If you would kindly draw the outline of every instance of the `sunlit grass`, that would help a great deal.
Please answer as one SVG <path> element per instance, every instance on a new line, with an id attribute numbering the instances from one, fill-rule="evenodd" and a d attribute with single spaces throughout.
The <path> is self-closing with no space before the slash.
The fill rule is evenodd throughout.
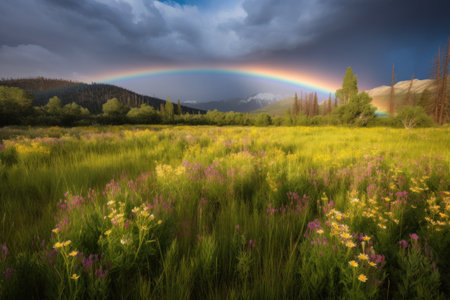
<path id="1" fill-rule="evenodd" d="M 450 259 L 446 249 L 450 246 L 449 225 L 450 196 L 449 192 L 450 132 L 448 128 L 417 129 L 411 130 L 379 128 L 298 127 L 284 128 L 159 126 L 145 127 L 112 126 L 77 128 L 2 129 L 3 145 L 0 190 L 0 244 L 8 248 L 8 256 L 0 256 L 0 271 L 13 270 L 11 276 L 0 275 L 0 295 L 62 297 L 223 298 L 340 298 L 423 297 L 433 299 L 448 293 Z M 34 282 L 35 286 L 45 286 L 39 291 L 21 289 L 27 283 L 18 277 L 27 269 L 41 274 Z M 71 239 L 67 252 L 55 251 L 53 245 Z M 418 234 L 419 240 L 410 239 L 410 234 Z"/>

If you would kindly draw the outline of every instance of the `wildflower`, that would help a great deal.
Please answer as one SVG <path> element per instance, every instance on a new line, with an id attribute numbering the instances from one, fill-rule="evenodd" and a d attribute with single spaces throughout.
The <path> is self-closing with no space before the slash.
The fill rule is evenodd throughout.
<path id="1" fill-rule="evenodd" d="M 371 238 L 367 236 L 363 236 L 362 239 L 364 241 L 369 241 Z"/>
<path id="2" fill-rule="evenodd" d="M 56 234 L 59 233 L 59 228 L 55 228 L 51 230 L 53 231 L 52 232 Z"/>
<path id="3" fill-rule="evenodd" d="M 413 233 L 409 235 L 410 238 L 417 241 L 419 238 L 419 236 L 415 233 Z"/>
<path id="4" fill-rule="evenodd" d="M 150 216 L 151 221 L 152 220 L 156 219 L 155 218 L 155 217 L 152 213 Z"/>
<path id="5" fill-rule="evenodd" d="M 107 202 L 107 205 L 110 206 L 114 204 L 115 202 L 112 200 L 111 200 Z"/>
<path id="6" fill-rule="evenodd" d="M 369 265 L 373 267 L 376 267 L 376 263 L 372 262 L 369 262 Z"/>
<path id="7" fill-rule="evenodd" d="M 63 246 L 67 246 L 70 245 L 71 241 L 72 240 L 68 240 L 64 242 L 63 241 Z"/>
<path id="8" fill-rule="evenodd" d="M 56 242 L 53 247 L 53 248 L 57 249 L 63 247 L 63 244 L 59 242 Z"/>
<path id="9" fill-rule="evenodd" d="M 385 197 L 384 199 L 387 203 L 388 201 L 389 203 L 390 199 L 389 197 Z"/>
<path id="10" fill-rule="evenodd" d="M 157 224 L 159 225 L 162 224 L 162 220 L 160 220 L 162 219 L 158 220 Z"/>
<path id="11" fill-rule="evenodd" d="M 76 280 L 81 276 L 74 273 L 70 278 L 74 280 Z"/>
<path id="12" fill-rule="evenodd" d="M 355 268 L 358 267 L 358 263 L 355 261 L 353 260 L 349 262 L 350 265 Z"/>
<path id="13" fill-rule="evenodd" d="M 367 277 L 363 274 L 361 274 L 358 276 L 358 280 L 360 280 L 362 282 L 366 282 L 367 281 Z"/>
<path id="14" fill-rule="evenodd" d="M 146 217 L 148 217 L 150 214 L 148 212 L 144 210 L 144 211 L 141 212 L 141 216 Z"/>
<path id="15" fill-rule="evenodd" d="M 346 233 L 341 234 L 341 237 L 344 239 L 351 239 L 352 237 L 350 234 L 345 232 Z"/>
<path id="16" fill-rule="evenodd" d="M 352 248 L 356 246 L 355 243 L 354 243 L 350 241 L 349 241 L 345 244 L 348 248 Z"/>
<path id="17" fill-rule="evenodd" d="M 318 234 L 322 234 L 325 232 L 321 229 L 320 229 L 318 230 L 317 231 Z"/>
<path id="18" fill-rule="evenodd" d="M 73 251 L 69 253 L 70 254 L 68 255 L 73 257 L 77 255 L 79 253 L 77 251 Z"/>
<path id="19" fill-rule="evenodd" d="M 110 234 L 111 234 L 111 230 L 107 230 L 104 234 L 107 236 Z"/>
<path id="20" fill-rule="evenodd" d="M 363 260 L 368 260 L 369 258 L 367 254 L 365 254 L 361 253 L 360 255 L 359 253 L 358 259 Z"/>

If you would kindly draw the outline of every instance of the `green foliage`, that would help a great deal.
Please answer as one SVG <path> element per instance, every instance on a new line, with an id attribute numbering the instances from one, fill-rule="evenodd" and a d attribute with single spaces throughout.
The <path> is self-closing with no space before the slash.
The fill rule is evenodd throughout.
<path id="1" fill-rule="evenodd" d="M 174 107 L 171 101 L 169 96 L 165 104 L 165 114 L 167 118 L 169 121 L 173 121 L 174 119 Z"/>
<path id="2" fill-rule="evenodd" d="M 355 126 L 366 126 L 371 120 L 375 118 L 375 114 L 376 108 L 370 104 L 371 100 L 369 96 L 366 92 L 362 92 L 357 95 L 353 95 L 350 100 L 348 104 L 341 105 L 332 113 L 344 124 Z"/>
<path id="3" fill-rule="evenodd" d="M 104 116 L 108 118 L 110 121 L 115 122 L 121 122 L 124 120 L 125 116 L 128 111 L 128 108 L 124 105 L 116 98 L 112 98 L 102 105 L 102 110 L 104 114 Z"/>
<path id="4" fill-rule="evenodd" d="M 129 112 L 128 112 L 126 116 L 128 120 L 132 123 L 139 124 L 155 124 L 160 123 L 161 119 L 160 115 L 157 113 L 153 107 L 146 104 L 142 104 L 139 108 L 131 108 Z"/>
<path id="5" fill-rule="evenodd" d="M 32 96 L 27 93 L 19 88 L 11 87 L 0 86 L 0 126 L 7 125 L 15 124 L 19 124 L 23 122 L 25 118 L 33 112 L 32 105 L 33 100 Z"/>
<path id="6" fill-rule="evenodd" d="M 267 114 L 262 113 L 258 114 L 255 121 L 255 125 L 260 126 L 268 126 L 272 124 L 272 122 L 271 117 Z"/>
<path id="7" fill-rule="evenodd" d="M 4 146 L 17 149 L 17 161 L 12 168 L 4 168 L 0 183 L 0 246 L 9 245 L 12 255 L 0 248 L 0 298 L 41 298 L 116 299 L 135 298 L 158 299 L 232 299 L 319 299 L 323 298 L 362 299 L 433 297 L 448 296 L 449 236 L 448 212 L 449 194 L 449 173 L 448 128 L 420 129 L 307 127 L 287 128 L 162 126 L 158 125 L 61 128 L 7 128 L 8 134 L 22 137 L 3 141 Z M 412 232 L 418 232 L 422 241 L 417 255 L 412 249 L 403 253 L 397 242 Z M 246 118 L 245 114 L 217 114 L 225 122 L 229 116 Z M 9 267 L 14 271 L 7 281 L 3 274 Z M 350 265 L 349 261 L 358 262 L 357 268 Z"/>
<path id="8" fill-rule="evenodd" d="M 427 127 L 432 126 L 433 122 L 431 118 L 427 115 L 422 107 L 418 106 L 403 106 L 398 112 L 396 118 L 397 122 L 401 123 L 406 129 L 410 129 L 414 127 Z"/>
<path id="9" fill-rule="evenodd" d="M 343 85 L 341 89 L 337 90 L 335 94 L 336 98 L 340 99 L 342 105 L 343 104 L 348 104 L 352 97 L 358 94 L 357 79 L 355 75 L 354 75 L 351 67 L 349 66 L 346 71 L 343 81 Z"/>

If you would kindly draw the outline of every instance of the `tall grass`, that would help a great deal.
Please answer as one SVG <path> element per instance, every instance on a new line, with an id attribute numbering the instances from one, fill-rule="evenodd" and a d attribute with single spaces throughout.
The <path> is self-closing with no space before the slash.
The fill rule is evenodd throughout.
<path id="1" fill-rule="evenodd" d="M 378 298 L 419 297 L 433 299 L 449 296 L 450 241 L 449 130 L 445 128 L 406 130 L 378 128 L 358 129 L 327 127 L 314 128 L 188 127 L 116 127 L 48 128 L 2 130 L 3 141 L 0 171 L 0 243 L 3 247 L 0 257 L 0 296 L 20 298 L 40 297 L 55 298 L 297 298 L 306 299 L 329 298 Z"/>

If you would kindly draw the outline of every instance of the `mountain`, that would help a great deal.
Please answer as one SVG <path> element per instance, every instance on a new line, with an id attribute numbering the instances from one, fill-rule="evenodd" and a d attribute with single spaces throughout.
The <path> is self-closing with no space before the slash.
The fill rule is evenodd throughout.
<path id="1" fill-rule="evenodd" d="M 273 116 L 274 115 L 281 115 L 285 114 L 288 109 L 291 109 L 294 103 L 294 99 L 295 98 L 291 97 L 290 98 L 286 98 L 269 104 L 263 107 L 258 109 L 251 112 L 256 114 L 261 113 L 266 113 Z"/>
<path id="2" fill-rule="evenodd" d="M 276 95 L 269 93 L 259 93 L 250 96 L 244 99 L 233 99 L 200 103 L 188 102 L 184 102 L 184 104 L 187 104 L 192 107 L 200 109 L 208 110 L 212 110 L 216 109 L 219 111 L 226 112 L 230 111 L 239 112 L 249 112 L 260 108 L 270 104 L 279 101 L 287 96 Z"/>
<path id="3" fill-rule="evenodd" d="M 102 106 L 108 99 L 117 98 L 119 101 L 132 107 L 136 107 L 144 103 L 150 105 L 159 110 L 161 104 L 165 104 L 166 101 L 158 98 L 141 95 L 126 89 L 116 86 L 108 84 L 99 84 L 95 83 L 89 84 L 59 79 L 37 78 L 29 79 L 6 79 L 0 80 L 0 85 L 12 87 L 17 87 L 22 89 L 29 93 L 33 94 L 34 98 L 34 105 L 45 105 L 49 98 L 56 96 L 60 98 L 63 105 L 74 102 L 88 109 L 92 113 L 97 114 L 102 111 Z M 196 113 L 205 113 L 205 111 L 189 107 L 182 105 L 183 112 Z"/>
<path id="4" fill-rule="evenodd" d="M 389 109 L 390 96 L 391 90 L 391 86 L 380 86 L 367 91 L 366 91 L 372 99 L 372 103 L 379 111 L 383 112 L 387 112 Z M 422 94 L 426 89 L 430 92 L 434 92 L 436 88 L 434 80 L 428 79 L 424 80 L 414 79 L 411 88 L 411 95 L 413 101 L 418 102 Z M 400 81 L 394 85 L 394 99 L 395 107 L 398 108 L 405 104 L 407 94 L 411 81 L 407 80 L 408 81 Z"/>

